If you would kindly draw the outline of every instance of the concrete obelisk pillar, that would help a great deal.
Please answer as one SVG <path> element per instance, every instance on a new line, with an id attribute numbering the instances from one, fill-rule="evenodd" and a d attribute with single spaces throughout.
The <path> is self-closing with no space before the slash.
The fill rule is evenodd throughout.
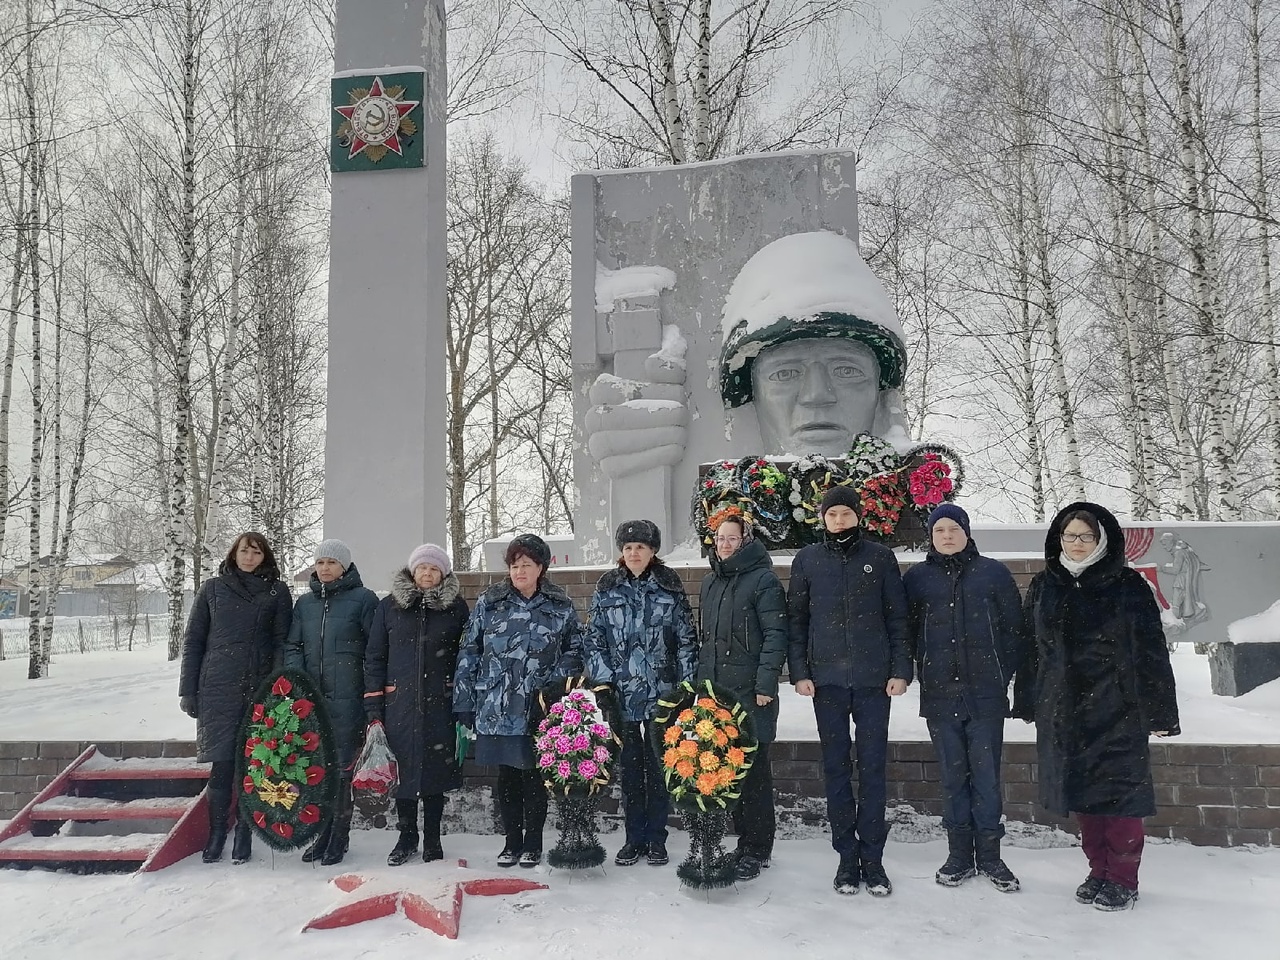
<path id="1" fill-rule="evenodd" d="M 324 535 L 347 541 L 367 587 L 382 591 L 418 542 L 445 538 L 445 343 L 447 319 L 445 289 L 445 25 L 443 0 L 336 0 L 335 75 L 332 84 L 332 190 L 328 330 L 328 374 Z"/>

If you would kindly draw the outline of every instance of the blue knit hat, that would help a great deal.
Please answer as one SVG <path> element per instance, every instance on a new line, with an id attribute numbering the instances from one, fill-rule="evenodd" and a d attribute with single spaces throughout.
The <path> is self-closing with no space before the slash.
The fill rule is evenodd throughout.
<path id="1" fill-rule="evenodd" d="M 960 526 L 967 537 L 971 536 L 970 519 L 966 511 L 954 503 L 943 503 L 935 508 L 929 515 L 927 523 L 928 530 L 931 535 L 934 526 L 938 520 L 946 518 L 952 520 Z"/>

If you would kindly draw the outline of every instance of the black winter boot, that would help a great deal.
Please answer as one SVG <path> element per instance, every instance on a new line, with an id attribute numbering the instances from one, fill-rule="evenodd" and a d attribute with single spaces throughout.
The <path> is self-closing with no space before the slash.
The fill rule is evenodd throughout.
<path id="1" fill-rule="evenodd" d="M 515 866 L 519 861 L 524 846 L 524 797 L 521 772 L 517 769 L 500 765 L 496 796 L 497 804 L 505 835 L 504 846 L 497 860 L 497 866 L 507 868 Z"/>
<path id="2" fill-rule="evenodd" d="M 543 832 L 548 813 L 548 794 L 539 772 L 535 770 L 522 771 L 523 809 L 523 843 L 520 867 L 531 868 L 541 862 L 543 843 Z"/>
<path id="3" fill-rule="evenodd" d="M 252 857 L 252 828 L 242 820 L 237 819 L 234 834 L 232 850 L 232 863 L 237 865 L 245 863 Z"/>
<path id="4" fill-rule="evenodd" d="M 397 843 L 387 858 L 388 866 L 401 866 L 418 850 L 419 834 L 416 820 L 417 810 L 417 799 L 397 799 L 395 803 L 399 836 Z"/>
<path id="5" fill-rule="evenodd" d="M 974 834 L 972 829 L 957 829 L 948 830 L 949 855 L 945 863 L 935 874 L 935 879 L 938 884 L 946 886 L 957 886 L 976 875 L 975 862 Z"/>
<path id="6" fill-rule="evenodd" d="M 441 821 L 445 804 L 445 797 L 441 794 L 431 794 L 422 797 L 423 817 L 423 833 L 422 858 L 424 862 L 434 862 L 444 858 L 441 840 Z"/>
<path id="7" fill-rule="evenodd" d="M 218 790 L 212 786 L 207 789 L 207 796 L 209 819 L 209 836 L 202 855 L 203 863 L 213 863 L 221 860 L 228 833 L 228 813 L 230 805 L 230 791 Z"/>
<path id="8" fill-rule="evenodd" d="M 1000 856 L 1001 839 L 999 834 L 978 833 L 975 838 L 975 858 L 978 872 L 989 879 L 994 886 L 1002 892 L 1013 892 L 1020 890 L 1020 882 L 1004 863 Z"/>
<path id="9" fill-rule="evenodd" d="M 335 814 L 331 824 L 329 841 L 320 860 L 321 864 L 327 866 L 340 863 L 348 852 L 350 830 L 353 811 L 353 799 L 350 779 L 343 775 L 338 784 Z"/>
<path id="10" fill-rule="evenodd" d="M 330 823 L 326 824 L 319 835 L 302 855 L 301 860 L 308 863 L 313 862 L 320 859 L 328 844 L 330 839 L 332 827 L 332 820 Z"/>

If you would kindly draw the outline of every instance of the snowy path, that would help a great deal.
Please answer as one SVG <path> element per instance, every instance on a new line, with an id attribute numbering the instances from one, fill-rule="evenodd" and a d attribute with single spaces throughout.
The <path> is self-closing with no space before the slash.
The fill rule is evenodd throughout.
<path id="1" fill-rule="evenodd" d="M 944 890 L 931 880 L 945 855 L 944 844 L 890 842 L 885 861 L 896 890 L 888 899 L 835 896 L 829 888 L 834 856 L 823 839 L 780 841 L 774 866 L 753 883 L 707 896 L 680 890 L 673 868 L 615 867 L 586 876 L 534 871 L 552 889 L 509 897 L 467 899 L 459 941 L 448 943 L 396 916 L 336 931 L 298 932 L 307 920 L 342 897 L 324 881 L 332 874 L 361 870 L 407 882 L 434 869 L 419 862 L 394 870 L 381 865 L 394 839 L 390 832 L 356 832 L 353 852 L 340 868 L 310 868 L 293 855 L 272 857 L 260 844 L 250 865 L 202 865 L 195 857 L 150 876 L 77 876 L 0 870 L 0 954 L 8 960 L 60 960 L 92 954 L 95 960 L 259 957 L 339 960 L 444 957 L 501 960 L 680 956 L 702 960 L 748 960 L 763 956 L 874 960 L 969 960 L 1238 957 L 1242 960 L 1274 959 L 1280 938 L 1280 850 L 1219 849 L 1150 842 L 1142 871 L 1142 897 L 1131 913 L 1105 914 L 1074 902 L 1072 892 L 1086 872 L 1079 848 L 1034 849 L 1006 848 L 1006 859 L 1025 884 L 1020 894 L 1000 894 L 983 880 Z M 448 836 L 445 851 L 487 871 L 500 843 L 495 837 Z M 683 854 L 687 838 L 676 832 L 670 846 L 674 858 Z M 611 853 L 617 837 L 604 838 Z"/>
<path id="2" fill-rule="evenodd" d="M 0 661 L 0 739 L 135 740 L 194 739 L 194 723 L 179 711 L 177 697 L 178 663 L 166 661 L 163 643 L 130 652 L 109 651 L 56 656 L 49 679 L 28 682 L 25 659 Z M 1210 691 L 1207 660 L 1185 645 L 1174 657 L 1183 734 L 1172 743 L 1280 743 L 1280 681 L 1273 682 L 1239 698 L 1216 697 Z M 782 740 L 817 740 L 817 735 L 810 702 L 796 695 L 790 685 L 782 686 L 778 738 Z M 925 724 L 918 716 L 918 692 L 915 684 L 892 707 L 891 738 L 897 740 L 928 740 Z M 1006 726 L 1007 741 L 1034 741 L 1034 727 L 1012 720 Z"/>

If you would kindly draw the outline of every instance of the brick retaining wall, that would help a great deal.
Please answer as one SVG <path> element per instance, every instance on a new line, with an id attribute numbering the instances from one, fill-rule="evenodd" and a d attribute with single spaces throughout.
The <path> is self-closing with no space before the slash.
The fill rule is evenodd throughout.
<path id="1" fill-rule="evenodd" d="M 1210 846 L 1280 845 L 1280 745 L 1212 745 L 1160 743 L 1151 745 L 1158 814 L 1146 821 L 1147 836 L 1179 839 Z M 29 742 L 0 740 L 0 820 L 10 818 L 89 744 L 75 741 Z M 779 806 L 812 823 L 821 823 L 823 788 L 819 743 L 790 741 L 773 745 L 772 765 Z M 890 805 L 905 802 L 924 814 L 941 815 L 941 797 L 937 765 L 929 742 L 896 742 L 889 744 L 888 795 Z M 1008 820 L 1055 825 L 1075 833 L 1074 823 L 1046 814 L 1036 803 L 1036 765 L 1034 744 L 1009 743 L 1004 750 L 1003 789 Z M 194 743 L 174 741 L 99 742 L 101 751 L 111 757 L 194 756 Z M 495 771 L 468 763 L 465 773 L 468 787 L 493 787 Z M 613 812 L 613 805 L 605 803 L 604 812 Z"/>

